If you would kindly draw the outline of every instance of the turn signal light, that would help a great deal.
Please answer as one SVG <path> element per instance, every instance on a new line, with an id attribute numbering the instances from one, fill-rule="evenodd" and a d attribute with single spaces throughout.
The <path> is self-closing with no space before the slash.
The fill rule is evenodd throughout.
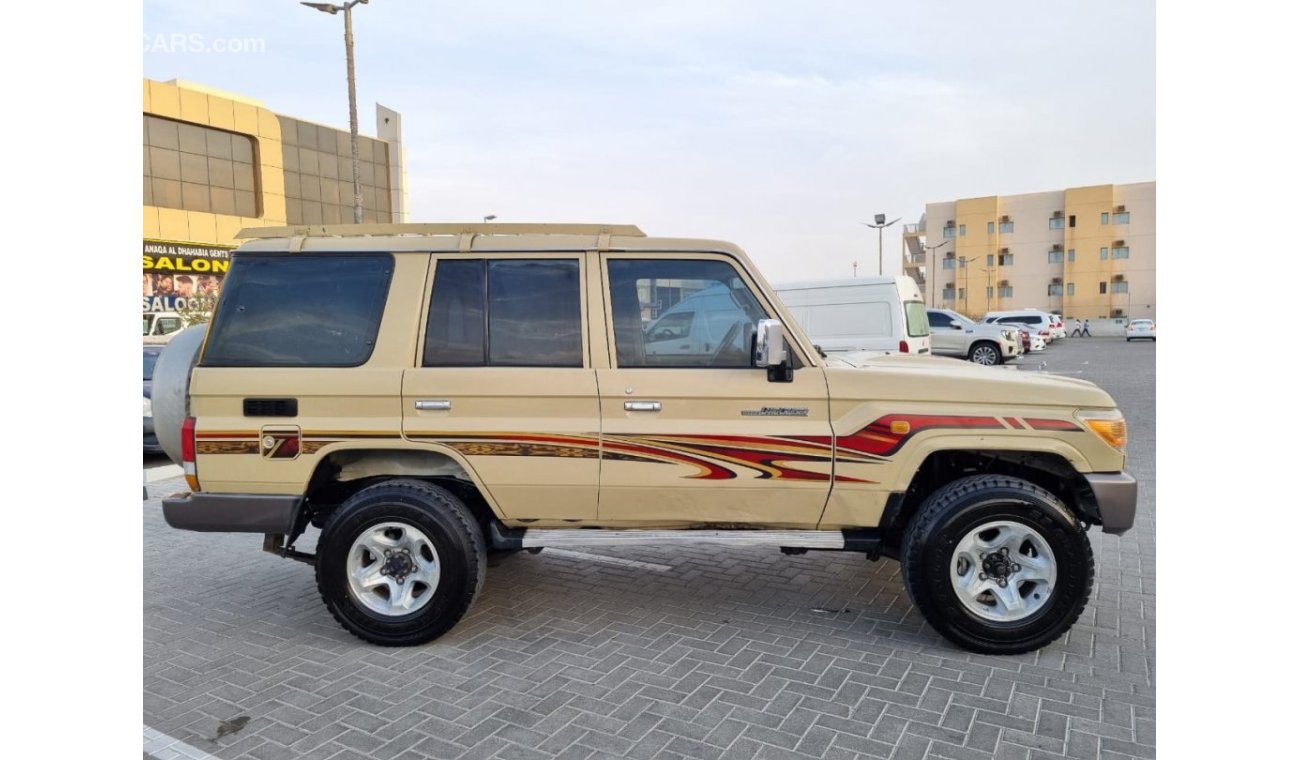
<path id="1" fill-rule="evenodd" d="M 181 436 L 182 458 L 182 466 L 187 483 L 191 490 L 196 492 L 201 490 L 197 476 L 196 465 L 196 421 L 194 417 L 187 416 L 182 425 Z"/>
<path id="2" fill-rule="evenodd" d="M 1091 430 L 1109 445 L 1123 452 L 1127 443 L 1127 427 L 1126 422 L 1118 409 L 1112 410 L 1087 410 L 1078 412 L 1076 416 Z"/>

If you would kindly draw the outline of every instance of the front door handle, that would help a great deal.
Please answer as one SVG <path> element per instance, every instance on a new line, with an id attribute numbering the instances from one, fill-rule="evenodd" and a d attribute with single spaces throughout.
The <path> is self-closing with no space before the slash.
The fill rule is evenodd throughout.
<path id="1" fill-rule="evenodd" d="M 451 409 L 451 400 L 415 400 L 415 408 L 418 410 L 435 410 L 446 411 Z"/>
<path id="2" fill-rule="evenodd" d="M 662 406 L 660 401 L 626 401 L 624 405 L 626 411 L 661 411 Z"/>

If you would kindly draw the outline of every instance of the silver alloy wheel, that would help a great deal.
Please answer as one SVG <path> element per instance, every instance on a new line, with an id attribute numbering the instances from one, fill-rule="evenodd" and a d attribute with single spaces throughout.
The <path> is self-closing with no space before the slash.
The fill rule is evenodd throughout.
<path id="1" fill-rule="evenodd" d="M 347 572 L 349 589 L 353 597 L 371 611 L 385 616 L 400 617 L 416 612 L 428 604 L 433 597 L 440 579 L 440 561 L 436 550 L 427 535 L 415 526 L 401 522 L 385 522 L 368 528 L 354 541 L 347 557 Z"/>
<path id="2" fill-rule="evenodd" d="M 993 622 L 1013 622 L 1021 620 L 1039 611 L 1051 598 L 1057 576 L 1054 554 L 1044 537 L 1030 526 L 1015 521 L 999 520 L 982 524 L 970 531 L 961 539 L 953 553 L 950 565 L 950 576 L 954 591 L 965 607 L 979 617 Z"/>
<path id="3" fill-rule="evenodd" d="M 995 348 L 986 344 L 976 345 L 972 352 L 971 361 L 977 364 L 988 366 L 997 365 L 999 357 L 998 352 Z"/>

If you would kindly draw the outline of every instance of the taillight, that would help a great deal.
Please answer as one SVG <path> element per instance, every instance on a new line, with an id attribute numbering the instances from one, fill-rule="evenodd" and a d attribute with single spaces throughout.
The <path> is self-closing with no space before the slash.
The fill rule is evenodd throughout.
<path id="1" fill-rule="evenodd" d="M 181 432 L 182 466 L 187 483 L 192 491 L 201 491 L 197 476 L 196 465 L 196 422 L 194 417 L 188 415 L 183 422 Z"/>
<path id="2" fill-rule="evenodd" d="M 905 340 L 900 340 L 899 347 L 899 353 L 909 353 L 909 346 Z"/>

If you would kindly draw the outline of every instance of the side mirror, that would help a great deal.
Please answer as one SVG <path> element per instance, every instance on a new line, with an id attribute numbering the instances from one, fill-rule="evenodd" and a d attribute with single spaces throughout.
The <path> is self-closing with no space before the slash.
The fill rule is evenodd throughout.
<path id="1" fill-rule="evenodd" d="M 963 329 L 963 324 L 956 320 L 952 320 L 950 323 L 951 328 L 954 329 L 959 330 Z"/>
<path id="2" fill-rule="evenodd" d="M 755 348 L 755 366 L 766 368 L 778 367 L 785 363 L 787 359 L 784 341 L 784 329 L 782 323 L 775 319 L 766 319 L 758 321 Z"/>

